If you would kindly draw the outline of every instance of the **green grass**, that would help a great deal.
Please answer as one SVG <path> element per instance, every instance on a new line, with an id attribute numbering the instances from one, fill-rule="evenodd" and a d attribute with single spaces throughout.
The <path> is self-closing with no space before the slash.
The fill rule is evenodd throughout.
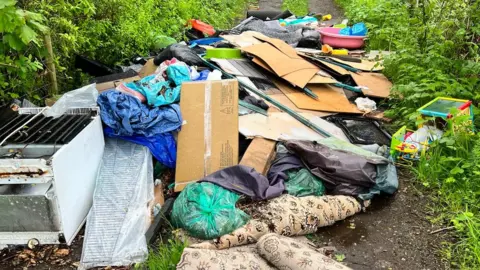
<path id="1" fill-rule="evenodd" d="M 169 240 L 167 244 L 162 244 L 157 248 L 152 249 L 146 262 L 142 266 L 147 268 L 150 270 L 172 270 L 176 269 L 176 266 L 180 260 L 184 249 L 188 246 L 187 243 L 175 238 Z"/>
<path id="2" fill-rule="evenodd" d="M 289 10 L 294 14 L 298 16 L 303 16 L 308 14 L 309 12 L 308 0 L 284 0 L 282 5 L 282 9 L 285 10 Z"/>

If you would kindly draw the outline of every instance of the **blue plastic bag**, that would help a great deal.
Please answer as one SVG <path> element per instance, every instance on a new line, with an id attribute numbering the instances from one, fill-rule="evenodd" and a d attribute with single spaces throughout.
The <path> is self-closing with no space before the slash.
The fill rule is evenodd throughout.
<path id="1" fill-rule="evenodd" d="M 339 33 L 340 35 L 357 36 L 366 36 L 368 31 L 366 25 L 363 23 L 357 23 L 351 27 L 347 27 L 340 30 Z"/>
<path id="2" fill-rule="evenodd" d="M 172 133 L 170 132 L 160 134 L 150 137 L 146 137 L 142 135 L 122 136 L 116 135 L 113 129 L 109 127 L 104 127 L 104 134 L 108 137 L 117 138 L 145 146 L 149 148 L 153 156 L 161 163 L 167 167 L 171 168 L 175 168 L 176 164 L 176 155 L 177 151 L 176 146 L 176 142 Z"/>
<path id="3" fill-rule="evenodd" d="M 156 79 L 157 75 L 152 75 L 142 78 L 140 81 L 127 83 L 126 86 L 140 93 L 146 97 L 149 105 L 154 106 L 162 106 L 174 103 L 179 101 L 180 97 L 181 84 L 186 81 L 190 81 L 190 71 L 186 66 L 173 64 L 167 67 L 166 72 L 169 81 L 165 81 Z M 172 82 L 176 86 L 174 87 L 170 86 Z"/>
<path id="4" fill-rule="evenodd" d="M 174 83 L 176 87 L 181 86 L 182 82 L 190 81 L 190 72 L 188 68 L 182 65 L 176 65 L 174 64 L 167 67 L 166 72 L 169 81 Z"/>
<path id="5" fill-rule="evenodd" d="M 125 136 L 142 135 L 149 137 L 159 134 L 177 130 L 181 127 L 183 121 L 181 115 L 179 104 L 173 104 L 156 108 L 150 108 L 146 105 L 141 103 L 137 98 L 114 90 L 110 90 L 102 93 L 98 97 L 97 102 L 100 108 L 100 115 L 102 120 L 105 124 L 113 129 L 115 135 Z"/>
<path id="6" fill-rule="evenodd" d="M 351 31 L 351 35 L 354 36 L 366 36 L 368 31 L 366 25 L 363 23 L 358 23 L 354 25 L 353 24 Z"/>

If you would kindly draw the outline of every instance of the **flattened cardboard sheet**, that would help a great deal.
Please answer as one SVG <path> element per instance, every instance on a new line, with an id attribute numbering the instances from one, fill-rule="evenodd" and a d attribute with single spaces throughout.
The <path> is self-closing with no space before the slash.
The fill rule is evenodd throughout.
<path id="1" fill-rule="evenodd" d="M 345 113 L 355 113 L 362 114 L 354 104 L 350 103 L 342 89 L 324 84 L 316 84 L 308 85 L 309 89 L 318 96 L 318 100 L 313 99 L 303 93 L 284 83 L 277 81 L 274 82 L 281 91 L 300 109 L 313 110 L 328 112 Z"/>
<path id="2" fill-rule="evenodd" d="M 358 86 L 364 86 L 369 89 L 362 89 L 363 94 L 366 96 L 371 97 L 384 98 L 388 98 L 390 94 L 390 91 L 393 85 L 383 74 L 379 73 L 373 73 L 365 72 L 358 74 L 351 72 L 351 75 L 355 81 Z"/>

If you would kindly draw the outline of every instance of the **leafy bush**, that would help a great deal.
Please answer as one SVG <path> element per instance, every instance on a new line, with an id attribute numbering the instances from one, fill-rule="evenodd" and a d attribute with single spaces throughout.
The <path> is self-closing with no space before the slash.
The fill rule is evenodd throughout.
<path id="1" fill-rule="evenodd" d="M 109 65 L 121 64 L 135 55 L 148 55 L 161 35 L 170 36 L 179 40 L 183 39 L 183 31 L 186 21 L 193 18 L 202 20 L 220 29 L 228 28 L 245 9 L 245 0 L 79 0 L 75 1 L 61 0 L 21 0 L 15 6 L 16 0 L 4 0 L 0 3 L 0 33 L 3 37 L 3 44 L 8 43 L 8 33 L 1 25 L 14 25 L 20 29 L 25 24 L 37 33 L 45 30 L 40 23 L 50 27 L 60 90 L 67 91 L 84 83 L 85 76 L 74 69 L 75 54 L 80 54 Z M 46 83 L 42 80 L 37 80 L 41 75 L 42 67 L 41 63 L 44 55 L 42 43 L 34 39 L 26 43 L 31 46 L 19 52 L 10 46 L 6 49 L 0 47 L 0 88 L 1 92 L 0 99 L 5 99 L 7 95 L 15 97 L 26 95 L 30 97 Z M 13 13 L 26 13 L 24 20 L 10 21 L 3 15 Z M 16 61 L 23 61 L 14 66 L 22 67 L 22 71 L 5 65 Z M 15 31 L 15 43 L 20 37 L 21 32 Z M 29 31 L 23 42 L 35 33 Z M 35 11 L 35 14 L 24 10 Z M 8 81 L 9 85 L 4 84 Z"/>
<path id="2" fill-rule="evenodd" d="M 336 0 L 346 11 L 347 16 L 354 22 L 364 21 L 369 28 L 368 49 L 396 51 L 393 55 L 386 59 L 384 72 L 394 83 L 393 96 L 387 104 L 390 108 L 387 115 L 396 119 L 398 124 L 408 124 L 413 127 L 417 118 L 416 109 L 439 96 L 469 99 L 478 105 L 480 98 L 480 50 L 478 45 L 480 38 L 480 2 L 467 0 L 388 0 Z M 480 269 L 480 263 L 480 181 L 480 137 L 468 131 L 461 132 L 447 132 L 440 141 L 435 142 L 424 157 L 412 169 L 415 173 L 419 182 L 432 194 L 432 207 L 436 212 L 437 218 L 433 221 L 453 225 L 457 232 L 460 240 L 455 243 L 450 243 L 443 252 L 456 268 L 471 269 Z M 467 121 L 463 116 L 454 121 Z"/>
<path id="3" fill-rule="evenodd" d="M 34 87 L 36 79 L 42 75 L 36 73 L 44 68 L 39 59 L 44 53 L 42 48 L 43 40 L 39 35 L 47 30 L 46 26 L 42 25 L 45 21 L 44 17 L 37 13 L 31 12 L 15 7 L 16 0 L 5 0 L 0 2 L 0 35 L 2 38 L 0 45 L 0 100 L 13 98 L 17 98 L 25 93 L 30 89 Z"/>

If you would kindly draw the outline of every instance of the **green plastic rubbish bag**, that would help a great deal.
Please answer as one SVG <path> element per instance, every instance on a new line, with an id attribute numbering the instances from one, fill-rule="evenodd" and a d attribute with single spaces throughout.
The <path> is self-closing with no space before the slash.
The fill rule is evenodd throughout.
<path id="1" fill-rule="evenodd" d="M 325 187 L 321 181 L 307 170 L 304 168 L 297 171 L 291 171 L 287 172 L 288 179 L 285 183 L 286 189 L 288 194 L 298 197 L 310 196 L 311 195 L 319 196 L 324 195 L 325 191 Z"/>
<path id="2" fill-rule="evenodd" d="M 250 218 L 247 214 L 235 207 L 235 205 L 240 196 L 230 191 L 211 183 L 204 182 L 202 183 L 194 183 L 189 185 L 180 193 L 179 197 L 175 200 L 172 213 L 172 222 L 174 226 L 185 229 L 191 236 L 206 240 L 214 239 L 223 235 L 228 234 L 247 223 Z"/>

